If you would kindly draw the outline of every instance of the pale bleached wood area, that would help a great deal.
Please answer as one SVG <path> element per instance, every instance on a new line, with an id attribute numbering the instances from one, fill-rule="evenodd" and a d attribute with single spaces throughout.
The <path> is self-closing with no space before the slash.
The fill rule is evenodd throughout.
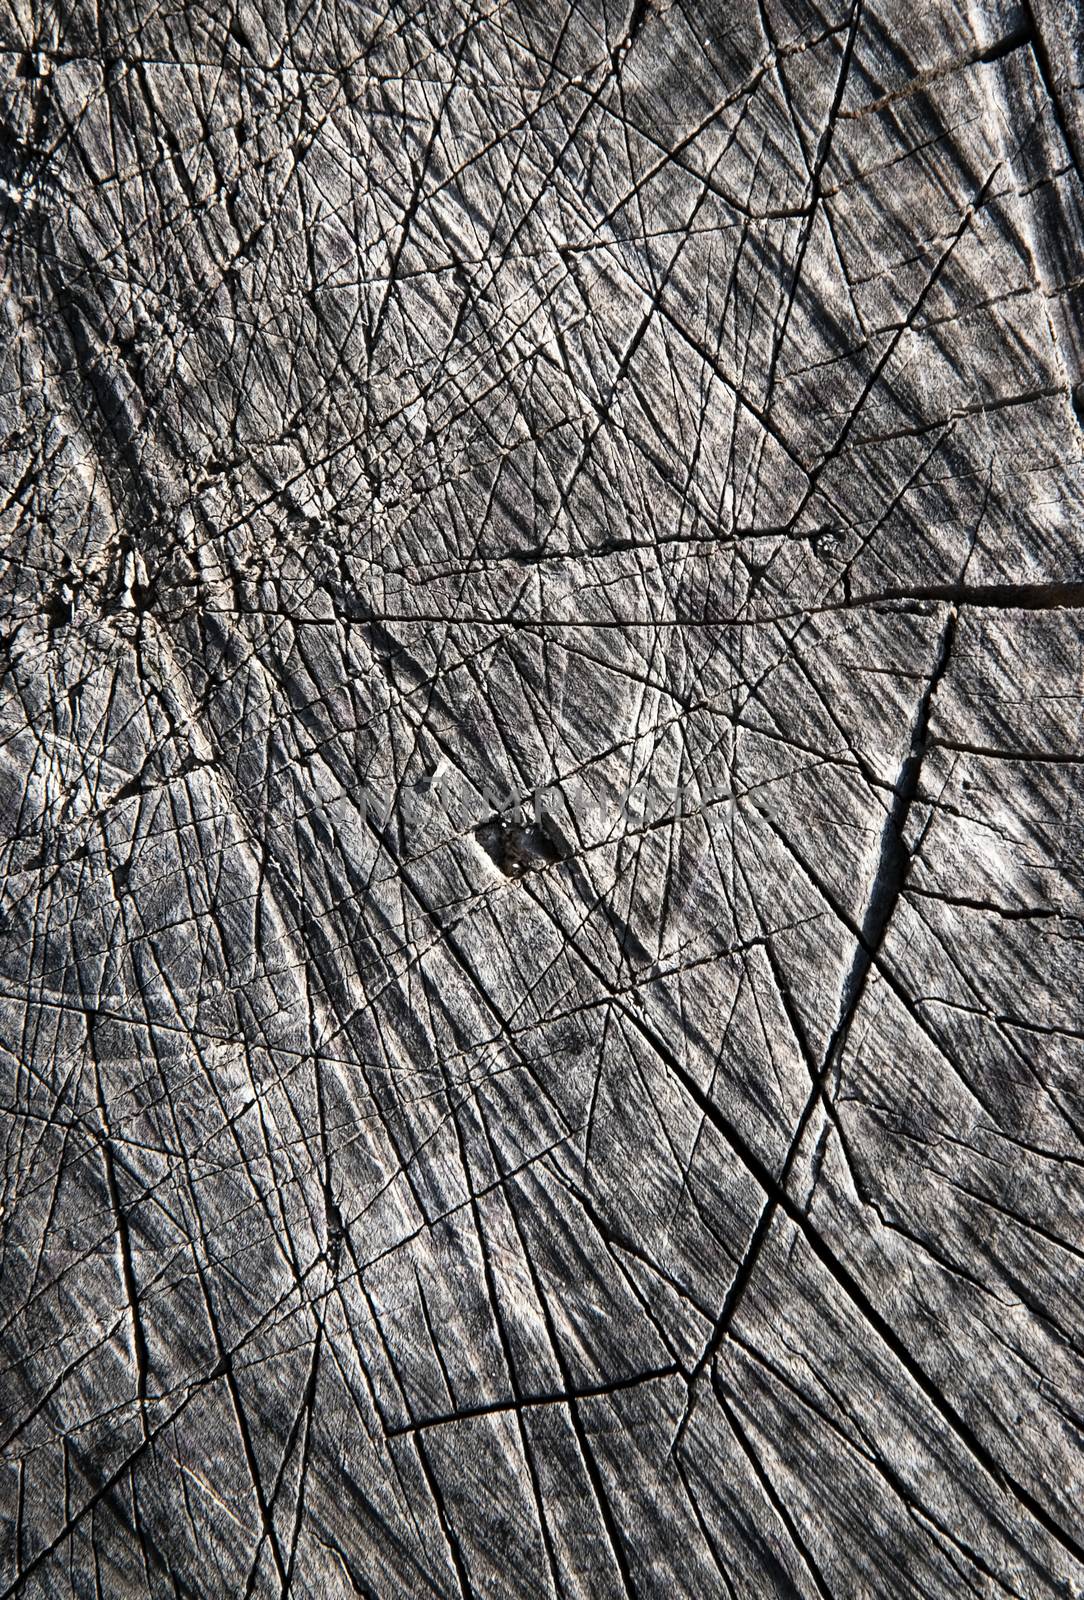
<path id="1" fill-rule="evenodd" d="M 0 1600 L 516 1600 L 957 1600 L 1084 1596 L 1084 319 L 1084 22 L 1071 0 L 496 0 L 370 5 L 355 0 L 5 0 L 0 9 L 0 1240 Z"/>

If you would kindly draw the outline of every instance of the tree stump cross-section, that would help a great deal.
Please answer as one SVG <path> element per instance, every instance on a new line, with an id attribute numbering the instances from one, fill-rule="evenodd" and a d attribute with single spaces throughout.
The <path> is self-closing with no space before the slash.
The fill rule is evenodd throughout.
<path id="1" fill-rule="evenodd" d="M 372 8 L 363 0 L 6 0 L 0 11 L 0 1242 L 0 1597 L 529 1600 L 1084 1596 L 1084 701 L 1084 32 L 1070 0 L 632 0 L 446 0 Z"/>

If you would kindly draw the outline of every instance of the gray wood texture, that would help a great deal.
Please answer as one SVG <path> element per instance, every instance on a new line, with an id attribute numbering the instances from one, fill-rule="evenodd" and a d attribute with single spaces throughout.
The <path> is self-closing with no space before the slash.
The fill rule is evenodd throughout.
<path id="1" fill-rule="evenodd" d="M 1084 1112 L 1083 327 L 1081 17 L 1069 0 L 634 0 L 501 0 L 372 7 L 359 0 L 6 0 L 0 15 L 2 598 L 0 625 L 0 1597 L 353 1597 L 1067 1597 L 1084 1595 Z"/>

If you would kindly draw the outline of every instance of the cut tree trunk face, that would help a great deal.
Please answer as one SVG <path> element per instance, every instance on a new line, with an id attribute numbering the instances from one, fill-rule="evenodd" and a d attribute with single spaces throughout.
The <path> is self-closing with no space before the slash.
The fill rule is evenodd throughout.
<path id="1" fill-rule="evenodd" d="M 10 0 L 0 21 L 3 221 L 2 1026 L 0 1597 L 841 1597 L 1071 1596 L 1083 1594 L 1084 800 L 1082 796 L 1084 45 L 1070 0 L 854 0 L 824 9 L 774 0 L 397 5 Z"/>

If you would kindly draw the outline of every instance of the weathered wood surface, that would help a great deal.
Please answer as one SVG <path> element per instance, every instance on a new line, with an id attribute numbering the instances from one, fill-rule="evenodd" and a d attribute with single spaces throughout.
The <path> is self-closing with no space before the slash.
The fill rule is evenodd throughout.
<path id="1" fill-rule="evenodd" d="M 2 1154 L 1 1596 L 1069 1596 L 1084 1593 L 1082 612 L 1082 24 L 1070 0 L 857 0 L 819 9 L 800 0 L 523 0 L 482 6 L 11 0 L 1 22 L 3 215 Z"/>

